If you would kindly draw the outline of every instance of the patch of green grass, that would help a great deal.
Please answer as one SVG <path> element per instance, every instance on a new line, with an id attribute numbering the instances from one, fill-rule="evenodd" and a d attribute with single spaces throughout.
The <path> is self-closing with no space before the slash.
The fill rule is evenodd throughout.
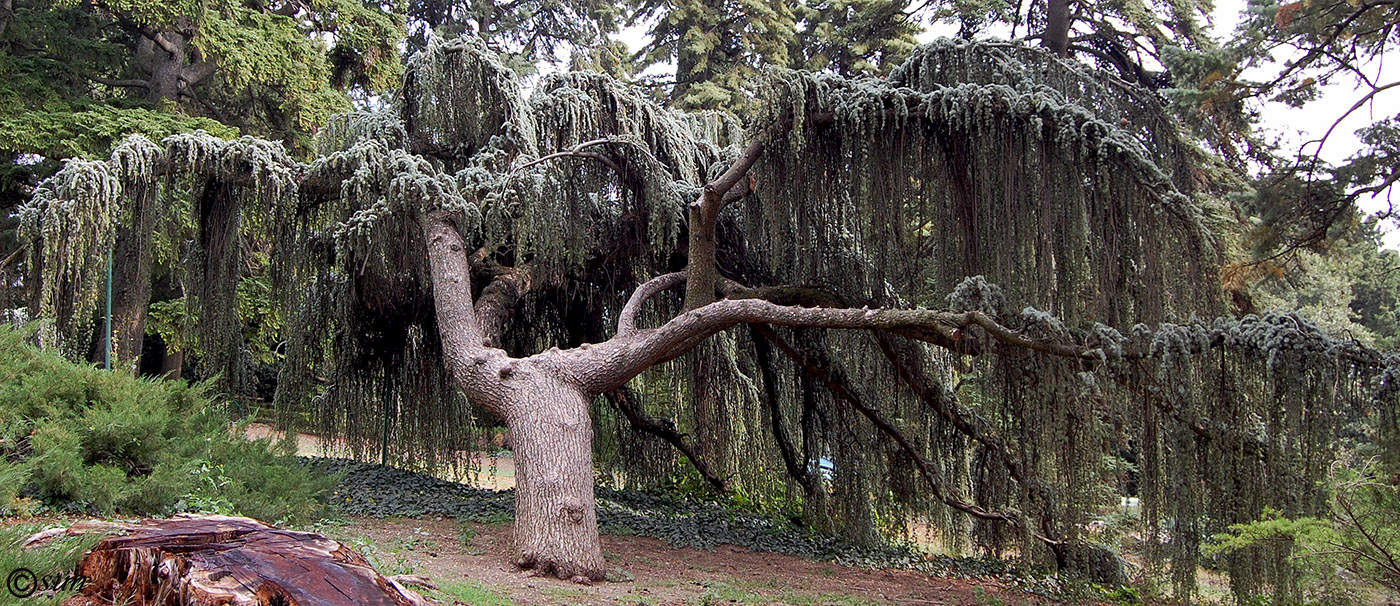
<path id="1" fill-rule="evenodd" d="M 795 606 L 876 606 L 879 602 L 862 596 L 829 592 L 819 593 L 801 593 L 789 592 L 781 595 L 778 601 Z"/>
<path id="2" fill-rule="evenodd" d="M 548 596 L 565 599 L 571 599 L 586 596 L 587 592 L 582 589 L 577 587 L 555 586 L 544 586 L 540 588 L 541 592 Z"/>
<path id="3" fill-rule="evenodd" d="M 733 584 L 717 582 L 710 583 L 702 594 L 693 599 L 688 603 L 698 606 L 711 606 L 719 604 L 735 603 L 744 604 L 771 604 L 772 600 L 758 593 L 741 588 Z"/>
<path id="4" fill-rule="evenodd" d="M 476 581 L 461 582 L 448 581 L 439 583 L 439 590 L 431 592 L 436 600 L 442 603 L 461 603 L 473 606 L 518 606 L 517 602 L 504 593 Z"/>
<path id="5" fill-rule="evenodd" d="M 0 529 L 0 572 L 10 575 L 23 568 L 34 573 L 34 578 L 15 578 L 12 582 L 21 590 L 35 589 L 36 594 L 22 599 L 12 594 L 11 587 L 0 588 L 0 603 L 10 598 L 27 606 L 34 605 L 57 606 L 77 592 L 81 580 L 71 575 L 83 553 L 103 537 L 99 533 L 75 537 L 61 537 L 42 547 L 27 549 L 22 547 L 23 542 L 34 533 L 44 530 L 45 526 L 39 524 L 21 523 Z M 62 590 L 50 595 L 37 591 L 44 585 L 55 581 L 60 582 L 67 581 Z M 41 587 L 30 587 L 34 583 L 38 583 Z"/>
<path id="6" fill-rule="evenodd" d="M 501 526 L 510 524 L 514 522 L 514 518 L 511 514 L 502 512 L 489 512 L 491 513 L 472 514 L 458 519 L 483 524 L 489 526 Z"/>

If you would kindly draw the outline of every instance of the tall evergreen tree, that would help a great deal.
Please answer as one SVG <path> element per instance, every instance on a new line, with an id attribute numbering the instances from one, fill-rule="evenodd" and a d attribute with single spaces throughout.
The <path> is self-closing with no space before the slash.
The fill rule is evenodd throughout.
<path id="1" fill-rule="evenodd" d="M 478 37 L 518 73 L 532 73 L 539 62 L 556 62 L 564 51 L 595 49 L 607 45 L 608 36 L 616 32 L 621 9 L 616 3 L 594 0 L 516 0 L 508 2 L 473 0 L 410 0 L 406 13 L 410 25 L 409 52 L 415 52 L 425 47 L 431 35 L 452 38 L 465 34 Z"/>
<path id="2" fill-rule="evenodd" d="M 754 0 L 727 2 L 716 0 L 659 0 L 638 3 L 632 20 L 643 22 L 655 20 L 644 54 L 644 63 L 670 62 L 675 64 L 675 84 L 670 96 L 673 105 L 690 109 L 738 109 L 746 106 L 761 65 L 788 66 L 791 62 L 789 53 L 796 26 L 795 3 L 788 0 L 773 2 Z"/>
<path id="3" fill-rule="evenodd" d="M 1384 437 L 1395 436 L 1400 357 L 1328 334 L 1295 313 L 1185 321 L 1221 313 L 1220 252 L 1193 155 L 1151 92 L 1024 44 L 943 42 L 924 47 L 883 80 L 772 70 L 759 83 L 749 121 L 667 109 L 636 88 L 596 73 L 551 74 L 526 99 L 514 74 L 477 40 L 433 41 L 409 62 L 398 104 L 335 119 L 319 136 L 317 160 L 304 165 L 266 141 L 195 136 L 127 140 L 107 162 L 74 162 L 42 186 L 24 215 L 38 249 L 61 259 L 73 233 L 109 234 L 115 210 L 159 180 L 201 184 L 200 208 L 227 215 L 253 209 L 275 228 L 277 278 L 292 333 L 278 393 L 279 406 L 316 417 L 322 429 L 361 450 L 381 440 L 397 463 L 430 464 L 471 436 L 470 402 L 496 414 L 512 430 L 517 468 L 516 540 L 520 565 L 583 581 L 604 573 L 593 499 L 595 450 L 617 482 L 643 485 L 688 467 L 715 484 L 799 495 L 809 520 L 855 539 L 879 537 L 880 522 L 926 520 L 953 542 L 1084 571 L 1107 583 L 1122 582 L 1121 563 L 1086 534 L 1088 522 L 1119 486 L 1124 448 L 1133 450 L 1147 555 L 1186 598 L 1194 588 L 1202 539 L 1271 508 L 1302 516 L 1323 506 L 1320 485 L 1343 431 L 1361 421 Z M 1279 579 L 1283 550 L 1261 544 L 1224 562 L 1241 597 Z M 700 418 L 682 396 L 706 389 L 695 366 L 742 378 L 710 396 L 725 404 L 729 419 Z M 34 282 L 75 289 L 94 280 L 90 266 L 37 264 Z M 739 454 L 721 468 L 705 452 Z M 695 439 L 732 442 L 697 451 Z M 91 224 L 65 223 L 73 207 Z M 209 245 L 228 241 L 211 227 Z M 704 427 L 731 422 L 740 432 Z"/>

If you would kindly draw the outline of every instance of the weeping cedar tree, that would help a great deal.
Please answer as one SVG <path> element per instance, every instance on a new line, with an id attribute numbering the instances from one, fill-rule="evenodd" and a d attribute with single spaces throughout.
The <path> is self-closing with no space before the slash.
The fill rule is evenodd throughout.
<path id="1" fill-rule="evenodd" d="M 402 93 L 390 109 L 337 117 L 319 135 L 317 160 L 302 165 L 267 141 L 180 134 L 158 144 L 133 136 L 106 163 L 73 161 L 40 188 L 22 216 L 31 246 L 35 308 L 58 320 L 40 336 L 60 348 L 95 303 L 93 257 L 121 219 L 144 205 L 185 196 L 200 234 L 199 330 L 225 365 L 237 364 L 237 325 L 232 299 L 242 221 L 264 224 L 277 248 L 274 276 L 291 333 L 276 400 L 289 419 L 308 418 L 365 456 L 378 444 L 400 465 L 462 464 L 444 455 L 472 441 L 476 406 L 500 418 L 513 432 L 519 564 L 580 581 L 603 575 L 594 502 L 595 465 L 616 481 L 636 486 L 689 469 L 720 490 L 739 488 L 799 504 L 809 523 L 860 541 L 922 519 L 954 546 L 1024 556 L 1121 582 L 1121 561 L 1085 536 L 1089 520 L 1125 488 L 1126 466 L 1142 499 L 1147 555 L 1189 594 L 1202 539 L 1271 507 L 1289 514 L 1311 513 L 1326 505 L 1318 487 L 1345 430 L 1385 441 L 1395 434 L 1397 356 L 1331 337 L 1292 313 L 1198 321 L 1218 314 L 1220 258 L 1191 154 L 1152 93 L 1038 49 L 1005 43 L 936 41 L 882 81 L 778 70 L 767 72 L 749 124 L 721 113 L 677 113 L 607 76 L 581 72 L 546 76 L 527 99 L 513 75 L 477 40 L 431 41 L 408 62 Z M 1283 550 L 1263 545 L 1224 561 L 1241 594 L 1286 582 Z"/>

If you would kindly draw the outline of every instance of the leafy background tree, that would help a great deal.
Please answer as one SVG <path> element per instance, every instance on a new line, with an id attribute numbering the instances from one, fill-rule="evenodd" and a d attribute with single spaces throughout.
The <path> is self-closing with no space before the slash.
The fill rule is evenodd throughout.
<path id="1" fill-rule="evenodd" d="M 0 60 L 9 76 L 0 90 L 1 126 L 0 148 L 6 160 L 2 175 L 5 252 L 5 290 L 10 307 L 20 302 L 16 281 L 20 242 L 14 239 L 15 210 L 40 179 L 53 173 L 63 159 L 104 157 L 128 134 L 140 134 L 155 138 L 201 130 L 226 139 L 245 132 L 279 139 L 294 150 L 307 151 L 308 135 L 333 114 L 351 109 L 349 91 L 373 92 L 397 85 L 401 66 L 397 46 L 402 37 L 402 18 L 378 5 L 338 1 L 263 3 L 139 2 L 79 3 L 22 0 L 11 5 L 0 31 Z M 69 250 L 67 254 L 98 259 L 111 249 L 115 258 L 115 349 L 128 368 L 142 355 L 147 311 L 153 294 L 158 302 L 184 298 L 189 268 L 209 261 L 194 258 L 189 243 L 205 218 L 191 215 L 190 189 L 166 206 L 138 204 L 130 208 L 113 240 L 91 242 L 92 248 Z M 72 345 L 98 360 L 106 347 Z M 251 248 L 259 248 L 257 233 L 246 232 Z M 181 362 L 178 355 L 167 362 L 177 375 Z M 194 318 L 186 316 L 173 323 L 191 327 Z M 165 303 L 166 312 L 187 307 Z"/>

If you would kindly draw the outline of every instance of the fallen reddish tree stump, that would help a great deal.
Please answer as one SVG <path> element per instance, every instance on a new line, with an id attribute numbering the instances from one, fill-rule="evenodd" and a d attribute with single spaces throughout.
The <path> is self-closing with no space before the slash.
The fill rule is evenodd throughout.
<path id="1" fill-rule="evenodd" d="M 334 540 L 316 534 L 275 529 L 249 518 L 200 516 L 125 524 L 104 522 L 76 524 L 61 534 L 75 535 L 92 532 L 121 533 L 101 540 L 81 560 L 76 571 L 85 581 L 81 594 L 68 603 L 128 603 L 152 606 L 304 606 L 343 605 L 422 606 L 428 603 L 419 595 L 375 571 L 365 558 Z M 54 533 L 39 533 L 30 542 L 48 540 Z"/>

